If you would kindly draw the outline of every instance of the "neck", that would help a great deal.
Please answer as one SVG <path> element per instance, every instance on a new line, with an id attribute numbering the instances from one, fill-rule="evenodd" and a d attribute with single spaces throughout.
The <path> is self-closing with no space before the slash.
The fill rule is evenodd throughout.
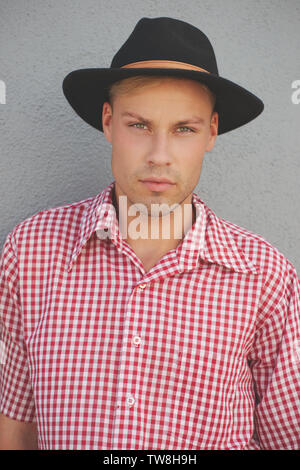
<path id="1" fill-rule="evenodd" d="M 129 215 L 128 213 L 131 206 L 128 207 L 128 197 L 118 198 L 116 194 L 114 185 L 112 193 L 112 201 L 115 208 L 120 230 L 123 238 L 131 245 L 138 245 L 145 246 L 149 249 L 163 250 L 175 248 L 185 236 L 196 220 L 196 211 L 192 201 L 192 195 L 191 193 L 185 201 L 175 207 L 175 209 L 163 214 L 143 214 L 137 208 L 136 213 L 139 215 Z"/>

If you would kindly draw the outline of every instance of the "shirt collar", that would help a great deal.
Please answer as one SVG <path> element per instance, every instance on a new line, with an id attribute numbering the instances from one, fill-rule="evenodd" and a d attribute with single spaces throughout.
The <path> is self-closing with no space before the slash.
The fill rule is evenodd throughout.
<path id="1" fill-rule="evenodd" d="M 176 252 L 180 272 L 193 269 L 198 265 L 201 260 L 219 264 L 237 272 L 257 274 L 259 271 L 257 266 L 252 263 L 245 253 L 237 243 L 226 221 L 220 218 L 209 208 L 205 204 L 195 192 L 192 196 L 192 201 L 196 211 L 196 219 L 193 225 L 185 235 L 182 241 L 177 247 Z M 123 242 L 112 197 L 115 181 L 113 181 L 99 194 L 95 197 L 91 198 L 83 214 L 79 229 L 78 235 L 74 246 L 68 266 L 68 271 L 70 271 L 74 263 L 91 236 L 96 232 L 99 238 L 105 239 L 107 237 L 111 239 L 119 251 L 121 251 Z"/>

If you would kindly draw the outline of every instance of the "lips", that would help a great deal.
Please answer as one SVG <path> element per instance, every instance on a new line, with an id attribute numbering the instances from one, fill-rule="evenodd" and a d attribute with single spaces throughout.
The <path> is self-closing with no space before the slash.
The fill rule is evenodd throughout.
<path id="1" fill-rule="evenodd" d="M 166 178 L 156 178 L 152 177 L 154 178 L 148 178 L 140 181 L 145 182 L 157 183 L 161 183 L 176 184 L 174 183 L 170 180 Z"/>
<path id="2" fill-rule="evenodd" d="M 169 180 L 164 178 L 152 178 L 154 179 L 141 180 L 141 183 L 149 189 L 149 190 L 157 192 L 165 191 L 172 188 L 175 184 Z"/>

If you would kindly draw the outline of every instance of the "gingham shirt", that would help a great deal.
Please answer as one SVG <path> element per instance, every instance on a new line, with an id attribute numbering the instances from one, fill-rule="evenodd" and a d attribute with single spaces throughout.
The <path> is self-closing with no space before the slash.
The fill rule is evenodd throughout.
<path id="1" fill-rule="evenodd" d="M 300 283 L 295 269 L 285 256 L 262 237 L 220 218 L 193 192 L 197 218 L 178 246 L 165 255 L 146 273 L 140 259 L 121 235 L 112 198 L 114 181 L 99 194 L 82 201 L 40 211 L 17 225 L 7 237 L 1 255 L 0 280 L 2 360 L 1 371 L 1 413 L 13 419 L 37 423 L 39 449 L 299 449 L 300 292 Z"/>

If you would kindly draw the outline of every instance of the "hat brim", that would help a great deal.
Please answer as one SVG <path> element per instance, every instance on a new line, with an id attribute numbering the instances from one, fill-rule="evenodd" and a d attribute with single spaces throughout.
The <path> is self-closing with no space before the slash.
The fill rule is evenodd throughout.
<path id="1" fill-rule="evenodd" d="M 229 80 L 213 74 L 197 71 L 181 69 L 151 68 L 136 68 L 132 69 L 112 68 L 89 68 L 87 69 L 81 69 L 70 72 L 63 80 L 63 92 L 67 100 L 76 113 L 86 122 L 95 128 L 103 132 L 102 121 L 102 107 L 104 102 L 108 100 L 108 88 L 114 82 L 126 78 L 138 75 L 144 75 L 153 76 L 157 75 L 164 76 L 182 77 L 195 80 L 205 84 L 217 95 L 216 107 L 215 108 L 219 115 L 219 119 L 218 136 L 244 125 L 256 118 L 264 110 L 264 104 L 258 97 L 239 85 Z"/>

